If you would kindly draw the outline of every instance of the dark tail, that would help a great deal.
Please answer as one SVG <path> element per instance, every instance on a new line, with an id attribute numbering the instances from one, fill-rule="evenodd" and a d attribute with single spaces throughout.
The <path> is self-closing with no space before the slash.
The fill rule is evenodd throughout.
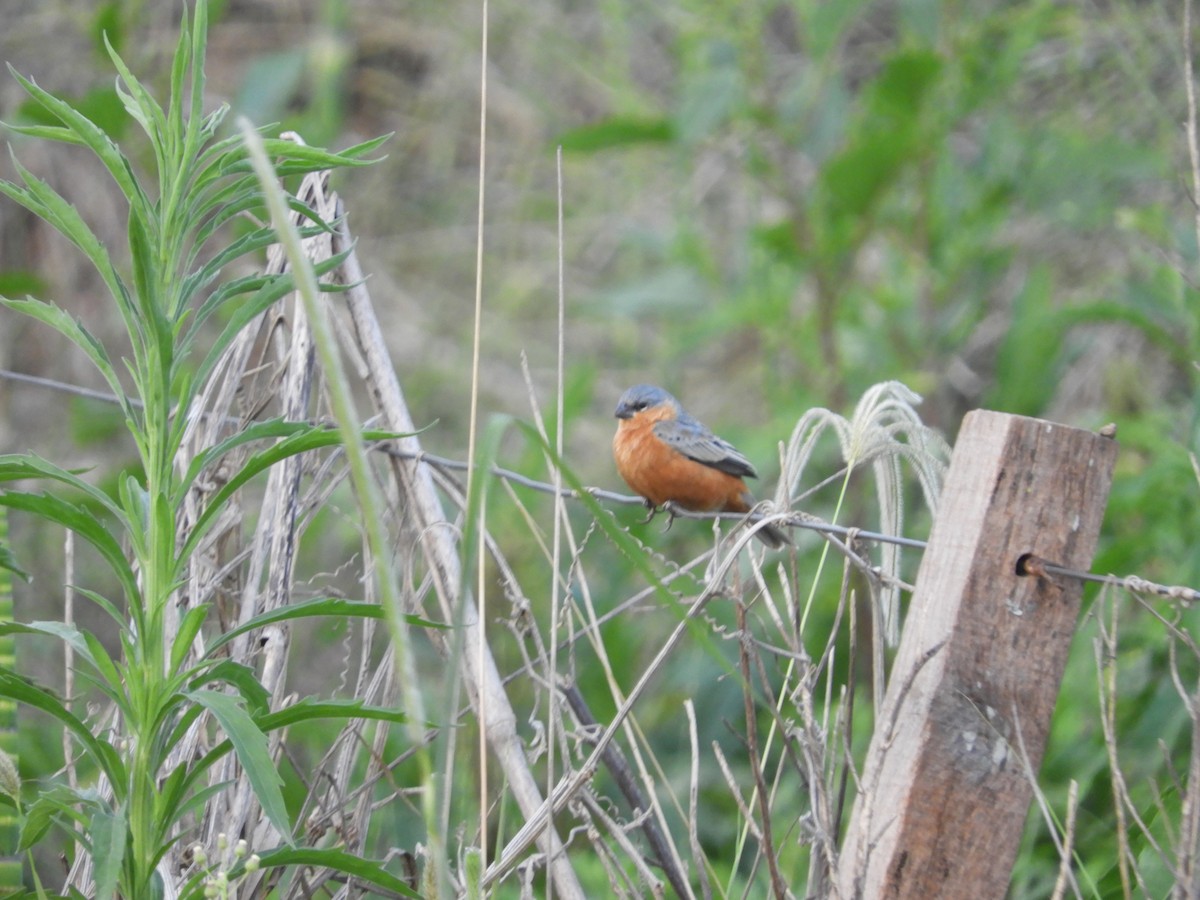
<path id="1" fill-rule="evenodd" d="M 792 542 L 786 533 L 776 526 L 768 525 L 755 532 L 756 537 L 772 549 L 778 549 L 785 545 L 790 546 Z"/>
<path id="2" fill-rule="evenodd" d="M 757 538 L 772 549 L 778 549 L 783 546 L 791 546 L 792 542 L 785 531 L 773 525 L 766 525 L 755 532 Z M 756 502 L 752 494 L 747 490 L 742 492 L 739 498 L 740 503 L 731 502 L 727 505 L 726 510 L 746 513 L 751 511 Z"/>

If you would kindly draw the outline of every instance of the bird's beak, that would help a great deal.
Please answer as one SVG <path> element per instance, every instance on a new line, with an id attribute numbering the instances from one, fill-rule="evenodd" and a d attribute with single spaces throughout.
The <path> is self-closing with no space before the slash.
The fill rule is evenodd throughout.
<path id="1" fill-rule="evenodd" d="M 614 412 L 615 417 L 619 419 L 628 419 L 632 418 L 634 414 L 632 409 L 624 403 L 619 403 Z"/>

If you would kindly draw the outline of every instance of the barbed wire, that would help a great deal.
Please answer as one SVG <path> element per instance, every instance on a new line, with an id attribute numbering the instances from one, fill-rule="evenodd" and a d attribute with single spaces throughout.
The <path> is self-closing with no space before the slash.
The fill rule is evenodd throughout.
<path id="1" fill-rule="evenodd" d="M 748 513 L 696 512 L 668 503 L 663 508 L 669 517 L 668 524 L 676 518 L 737 521 L 754 523 L 768 518 L 773 525 L 806 530 L 842 538 L 848 546 L 859 542 L 892 544 L 911 549 L 925 550 L 928 545 L 927 541 L 830 523 L 803 512 L 776 513 L 754 512 Z M 1140 595 L 1153 595 L 1190 604 L 1200 602 L 1200 591 L 1186 586 L 1160 584 L 1135 575 L 1119 576 L 1078 570 L 1026 553 L 1016 561 L 1015 569 L 1018 575 L 1050 579 L 1062 577 L 1112 586 Z M 0 368 L 0 378 L 118 405 L 119 399 L 111 394 L 51 379 Z M 490 466 L 490 474 L 538 492 L 561 495 L 565 499 L 580 500 L 580 491 L 568 488 L 557 488 L 553 485 L 500 466 Z M 468 463 L 423 451 L 407 452 L 385 443 L 380 448 L 390 455 L 425 463 L 449 471 L 468 471 Z M 590 486 L 586 492 L 595 499 L 617 504 L 647 506 L 644 498 Z M 239 426 L 241 421 L 233 417 L 225 417 Z M 141 406 L 137 400 L 131 399 L 132 405 Z"/>

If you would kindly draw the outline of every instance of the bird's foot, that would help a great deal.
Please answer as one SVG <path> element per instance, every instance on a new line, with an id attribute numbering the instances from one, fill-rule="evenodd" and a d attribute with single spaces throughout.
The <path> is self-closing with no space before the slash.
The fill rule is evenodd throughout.
<path id="1" fill-rule="evenodd" d="M 664 534 L 669 531 L 677 517 L 677 513 L 676 508 L 672 502 L 668 501 L 661 508 L 666 515 L 666 524 L 663 530 Z"/>
<path id="2" fill-rule="evenodd" d="M 652 521 L 657 514 L 661 512 L 666 515 L 666 524 L 663 530 L 664 532 L 669 531 L 674 522 L 677 517 L 676 509 L 673 503 L 669 501 L 660 506 L 655 506 L 651 500 L 645 500 L 644 502 L 648 512 L 646 518 L 642 520 L 641 524 L 647 524 Z"/>

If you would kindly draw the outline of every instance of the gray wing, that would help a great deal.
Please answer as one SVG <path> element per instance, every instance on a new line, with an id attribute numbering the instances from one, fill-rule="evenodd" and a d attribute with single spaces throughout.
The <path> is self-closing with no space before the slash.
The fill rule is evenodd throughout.
<path id="1" fill-rule="evenodd" d="M 714 434 L 704 425 L 684 412 L 677 419 L 660 421 L 654 424 L 654 433 L 666 444 L 692 460 L 738 477 L 757 477 L 757 472 L 749 460 L 732 445 Z"/>

